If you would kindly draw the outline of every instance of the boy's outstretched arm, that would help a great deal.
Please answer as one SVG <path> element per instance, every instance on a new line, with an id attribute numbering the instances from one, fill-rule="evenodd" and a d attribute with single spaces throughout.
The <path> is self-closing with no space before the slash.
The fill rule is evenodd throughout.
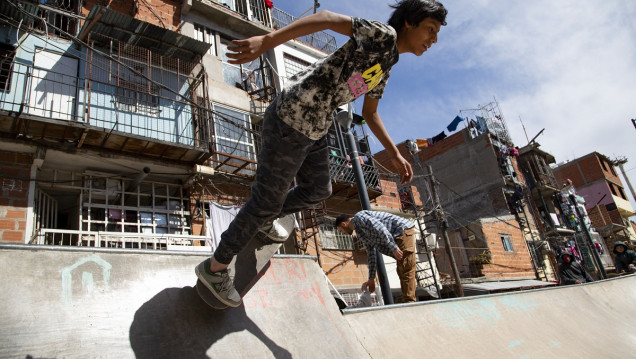
<path id="1" fill-rule="evenodd" d="M 265 35 L 259 36 L 255 36 L 241 40 L 233 40 L 232 45 L 227 48 L 235 53 L 228 53 L 227 56 L 232 59 L 227 62 L 234 64 L 240 64 L 252 61 L 266 51 L 290 40 L 320 31 L 329 29 L 344 35 L 351 37 L 353 34 L 351 17 L 324 10 L 319 12 L 297 20 L 277 30 Z"/>
<path id="2" fill-rule="evenodd" d="M 392 163 L 397 169 L 400 176 L 400 182 L 403 184 L 411 182 L 413 175 L 412 169 L 410 164 L 400 153 L 388 134 L 384 126 L 380 116 L 376 109 L 380 100 L 365 95 L 362 112 L 362 115 L 371 130 L 391 156 Z"/>

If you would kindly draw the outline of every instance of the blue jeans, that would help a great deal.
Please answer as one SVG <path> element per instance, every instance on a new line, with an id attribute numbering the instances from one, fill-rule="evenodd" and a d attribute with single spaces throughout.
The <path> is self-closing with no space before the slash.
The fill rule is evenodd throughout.
<path id="1" fill-rule="evenodd" d="M 229 264 L 234 256 L 240 252 L 257 232 L 267 221 L 306 209 L 323 201 L 331 195 L 331 182 L 329 172 L 329 157 L 326 136 L 316 141 L 312 140 L 284 123 L 275 112 L 275 105 L 270 105 L 265 113 L 263 121 L 261 150 L 258 155 L 258 164 L 255 181 L 252 187 L 251 196 L 222 235 L 218 248 L 214 251 L 214 257 L 219 263 Z M 296 185 L 290 188 L 295 177 Z"/>

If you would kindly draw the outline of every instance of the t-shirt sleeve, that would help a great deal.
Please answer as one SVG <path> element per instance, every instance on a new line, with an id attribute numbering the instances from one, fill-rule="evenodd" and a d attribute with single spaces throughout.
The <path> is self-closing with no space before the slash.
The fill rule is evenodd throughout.
<path id="1" fill-rule="evenodd" d="M 381 22 L 368 20 L 360 18 L 353 18 L 352 26 L 353 38 L 359 48 L 363 48 L 366 51 L 385 51 L 388 46 L 394 46 L 397 36 L 394 29 L 390 26 Z"/>
<path id="2" fill-rule="evenodd" d="M 365 95 L 375 99 L 381 99 L 387 83 L 389 78 L 391 69 L 387 69 L 383 74 L 383 76 L 380 82 L 370 91 Z"/>

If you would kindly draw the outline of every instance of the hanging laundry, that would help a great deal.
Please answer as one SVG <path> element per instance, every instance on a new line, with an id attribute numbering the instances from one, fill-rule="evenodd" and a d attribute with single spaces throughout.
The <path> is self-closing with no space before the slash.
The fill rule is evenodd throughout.
<path id="1" fill-rule="evenodd" d="M 228 228 L 230 223 L 234 218 L 240 209 L 238 206 L 226 206 L 213 202 L 209 202 L 210 212 L 210 217 L 206 219 L 206 235 L 209 239 L 205 241 L 211 241 L 206 244 L 216 249 L 221 239 L 221 234 Z"/>
<path id="2" fill-rule="evenodd" d="M 447 127 L 447 130 L 450 132 L 454 132 L 457 128 L 457 127 L 464 119 L 458 115 L 453 120 Z"/>
<path id="3" fill-rule="evenodd" d="M 482 133 L 487 131 L 488 129 L 488 127 L 486 121 L 483 117 L 477 116 L 476 115 L 477 123 L 477 129 Z"/>
<path id="4" fill-rule="evenodd" d="M 514 147 L 510 147 L 512 148 L 509 148 L 509 155 L 512 156 L 519 156 L 519 152 L 518 148 Z"/>
<path id="5" fill-rule="evenodd" d="M 428 147 L 429 145 L 429 144 L 428 140 L 424 139 L 416 139 L 417 147 L 419 148 Z"/>
<path id="6" fill-rule="evenodd" d="M 447 137 L 447 136 L 443 130 L 442 132 L 432 138 L 432 143 L 435 143 L 440 141 Z"/>

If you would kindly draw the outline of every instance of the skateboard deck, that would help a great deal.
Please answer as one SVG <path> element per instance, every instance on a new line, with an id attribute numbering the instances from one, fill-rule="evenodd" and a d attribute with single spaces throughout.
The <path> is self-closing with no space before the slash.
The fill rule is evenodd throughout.
<path id="1" fill-rule="evenodd" d="M 263 275 L 269 267 L 271 258 L 285 242 L 281 242 L 279 237 L 279 242 L 273 241 L 266 232 L 259 231 L 248 243 L 231 262 L 228 267 L 232 276 L 235 288 L 242 298 L 243 298 Z M 215 309 L 227 309 L 227 305 L 219 301 L 201 281 L 197 280 L 195 288 L 202 300 L 211 307 Z M 282 225 L 276 234 L 280 235 L 281 228 L 289 235 L 293 231 L 295 220 L 292 214 L 280 219 Z"/>

